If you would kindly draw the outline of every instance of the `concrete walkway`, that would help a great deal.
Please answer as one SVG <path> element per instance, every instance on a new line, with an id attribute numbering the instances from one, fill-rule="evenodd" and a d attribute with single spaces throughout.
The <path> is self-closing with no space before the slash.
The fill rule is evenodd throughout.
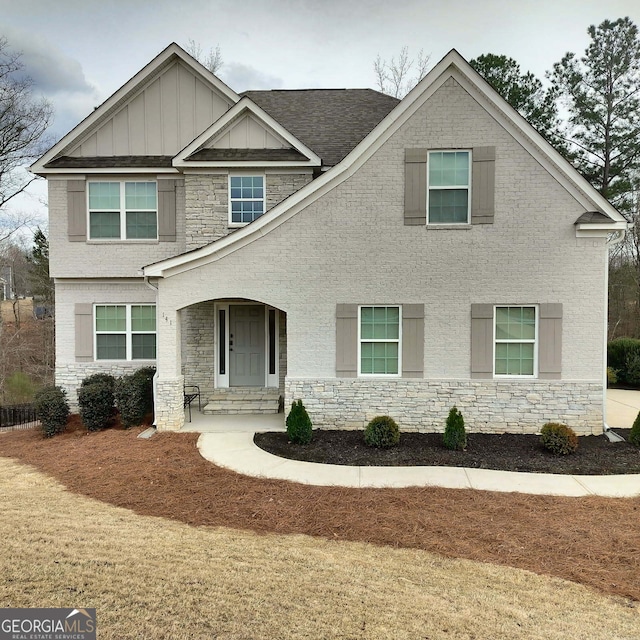
<path id="1" fill-rule="evenodd" d="M 640 497 L 640 474 L 632 475 L 592 476 L 525 473 L 453 467 L 355 467 L 302 462 L 284 459 L 264 451 L 253 444 L 253 434 L 258 431 L 284 430 L 284 418 L 282 414 L 269 416 L 203 416 L 194 411 L 192 424 L 186 424 L 183 430 L 202 432 L 197 445 L 202 456 L 215 464 L 249 476 L 287 480 L 311 485 L 379 488 L 390 487 L 430 486 L 580 497 L 591 495 L 611 497 Z M 640 391 L 609 390 L 607 402 L 607 422 L 612 427 L 629 428 L 640 410 Z"/>

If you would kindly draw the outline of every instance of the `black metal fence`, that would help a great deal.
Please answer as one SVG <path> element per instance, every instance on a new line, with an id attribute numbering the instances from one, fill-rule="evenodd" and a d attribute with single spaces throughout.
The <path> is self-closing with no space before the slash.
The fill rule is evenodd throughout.
<path id="1" fill-rule="evenodd" d="M 12 406 L 0 407 L 0 430 L 24 429 L 36 427 L 39 424 L 36 416 L 35 405 L 31 404 L 22 404 Z"/>

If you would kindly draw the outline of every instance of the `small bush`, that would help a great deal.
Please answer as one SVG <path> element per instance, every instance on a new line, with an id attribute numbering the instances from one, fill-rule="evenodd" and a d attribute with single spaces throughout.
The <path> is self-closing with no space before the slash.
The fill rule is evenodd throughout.
<path id="1" fill-rule="evenodd" d="M 128 428 L 142 424 L 146 411 L 147 403 L 145 377 L 132 374 L 121 376 L 116 380 L 114 391 L 115 404 L 120 413 L 120 417 L 123 427 Z"/>
<path id="2" fill-rule="evenodd" d="M 59 386 L 49 386 L 43 388 L 37 392 L 35 397 L 36 413 L 38 418 L 41 423 L 42 432 L 45 437 L 51 437 L 64 431 L 70 411 L 66 396 L 66 392 Z"/>
<path id="3" fill-rule="evenodd" d="M 632 426 L 629 436 L 629 441 L 634 445 L 640 447 L 640 411 Z"/>
<path id="4" fill-rule="evenodd" d="M 618 380 L 617 371 L 612 367 L 607 367 L 607 385 L 609 386 L 617 384 Z"/>
<path id="5" fill-rule="evenodd" d="M 608 343 L 607 348 L 607 365 L 615 371 L 620 384 L 632 386 L 640 386 L 640 340 L 629 338 L 618 338 Z"/>
<path id="6" fill-rule="evenodd" d="M 397 423 L 389 416 L 377 416 L 370 421 L 364 431 L 364 440 L 367 445 L 379 448 L 389 448 L 398 445 L 400 438 L 400 432 Z"/>
<path id="7" fill-rule="evenodd" d="M 313 435 L 312 427 L 312 423 L 302 401 L 303 400 L 293 401 L 290 413 L 286 419 L 286 428 L 289 441 L 296 444 L 306 444 L 310 443 Z"/>
<path id="8" fill-rule="evenodd" d="M 133 375 L 135 376 L 143 387 L 144 403 L 144 415 L 153 412 L 154 408 L 153 387 L 153 378 L 156 372 L 156 368 L 152 366 L 148 367 L 143 367 L 135 371 Z"/>
<path id="9" fill-rule="evenodd" d="M 625 366 L 625 381 L 629 386 L 636 387 L 640 387 L 640 353 L 631 352 L 627 356 Z"/>
<path id="10" fill-rule="evenodd" d="M 576 434 L 571 428 L 566 425 L 557 423 L 546 423 L 541 430 L 541 442 L 544 448 L 557 455 L 567 455 L 575 452 L 578 446 L 578 439 Z"/>
<path id="11" fill-rule="evenodd" d="M 445 430 L 443 436 L 443 443 L 446 448 L 452 450 L 464 450 L 467 445 L 467 436 L 463 417 L 460 411 L 454 405 L 450 411 L 446 421 Z"/>
<path id="12" fill-rule="evenodd" d="M 97 373 L 88 376 L 84 378 L 81 384 L 81 388 L 84 387 L 96 384 L 102 384 L 107 386 L 113 391 L 115 385 L 116 379 L 113 375 L 105 373 Z"/>
<path id="13" fill-rule="evenodd" d="M 106 428 L 113 417 L 114 413 L 114 398 L 113 387 L 110 386 L 108 381 L 104 381 L 82 386 L 78 392 L 78 398 L 80 410 L 80 415 L 83 423 L 89 431 L 97 431 Z"/>

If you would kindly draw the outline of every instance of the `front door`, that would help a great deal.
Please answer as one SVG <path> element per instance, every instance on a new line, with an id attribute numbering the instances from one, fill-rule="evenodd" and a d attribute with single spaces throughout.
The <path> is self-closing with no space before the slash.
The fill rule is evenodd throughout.
<path id="1" fill-rule="evenodd" d="M 229 309 L 229 362 L 230 366 L 229 375 L 229 386 L 265 386 L 265 307 L 258 305 L 231 305 Z"/>

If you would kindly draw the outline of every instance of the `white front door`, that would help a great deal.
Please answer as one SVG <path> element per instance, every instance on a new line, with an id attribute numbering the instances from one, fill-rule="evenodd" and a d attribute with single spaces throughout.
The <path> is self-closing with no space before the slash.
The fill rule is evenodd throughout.
<path id="1" fill-rule="evenodd" d="M 265 387 L 265 307 L 261 305 L 230 305 L 229 310 L 229 386 L 252 386 Z"/>

